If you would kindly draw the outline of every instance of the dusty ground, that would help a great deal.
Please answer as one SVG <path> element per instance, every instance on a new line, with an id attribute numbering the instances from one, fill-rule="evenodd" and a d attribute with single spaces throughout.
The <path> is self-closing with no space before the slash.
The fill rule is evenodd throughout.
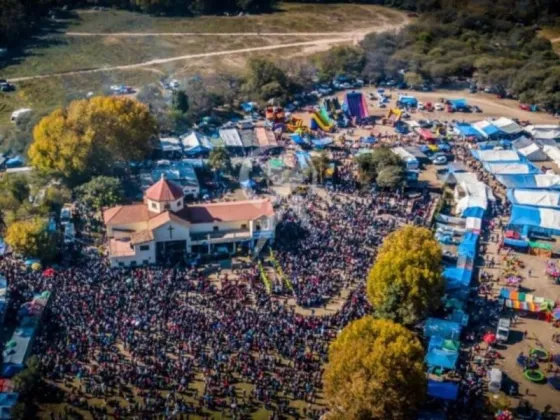
<path id="1" fill-rule="evenodd" d="M 500 360 L 497 365 L 511 380 L 518 383 L 521 396 L 511 399 L 515 407 L 519 398 L 527 400 L 537 409 L 542 410 L 549 404 L 558 412 L 560 406 L 557 402 L 559 397 L 558 392 L 547 384 L 534 384 L 523 377 L 523 371 L 516 363 L 517 357 L 522 351 L 526 356 L 533 347 L 541 347 L 553 354 L 560 354 L 560 346 L 552 342 L 552 334 L 560 333 L 560 329 L 554 328 L 550 323 L 530 317 L 521 318 L 513 325 L 508 342 L 504 345 L 500 345 L 496 348 L 504 356 L 504 360 Z M 545 274 L 547 259 L 539 257 L 515 252 L 511 254 L 518 258 L 525 264 L 525 268 L 518 271 L 523 278 L 522 289 L 536 296 L 556 300 L 560 299 L 560 286 L 553 283 Z M 495 269 L 483 268 L 487 271 L 501 278 L 500 282 L 496 283 L 495 288 L 496 293 L 506 284 L 501 275 L 505 266 L 501 261 Z M 496 243 L 489 242 L 487 255 L 497 260 L 500 258 L 496 253 Z M 540 369 L 546 375 L 548 367 L 547 363 L 540 363 Z M 527 331 L 527 337 L 523 339 L 524 331 Z M 533 275 L 527 274 L 530 269 Z M 504 256 L 503 249 L 500 256 Z M 557 258 L 556 263 L 560 262 Z"/>

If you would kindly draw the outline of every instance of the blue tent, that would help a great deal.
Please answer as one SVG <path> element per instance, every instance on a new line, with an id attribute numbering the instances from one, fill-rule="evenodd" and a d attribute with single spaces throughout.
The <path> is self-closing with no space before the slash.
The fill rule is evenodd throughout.
<path id="1" fill-rule="evenodd" d="M 438 336 L 447 339 L 451 339 L 458 340 L 460 336 L 462 328 L 461 324 L 454 322 L 446 320 L 435 318 L 427 318 L 424 328 L 424 335 L 427 337 Z"/>
<path id="2" fill-rule="evenodd" d="M 453 99 L 448 101 L 451 106 L 456 109 L 464 109 L 468 107 L 466 99 Z"/>
<path id="3" fill-rule="evenodd" d="M 458 349 L 458 343 L 451 340 L 447 340 L 437 336 L 433 336 L 430 340 L 425 360 L 428 367 L 436 367 L 446 369 L 454 369 L 458 361 L 459 354 L 455 347 Z M 446 347 L 446 341 L 451 344 L 452 348 Z"/>
<path id="4" fill-rule="evenodd" d="M 417 107 L 418 103 L 418 101 L 415 97 L 411 96 L 400 95 L 398 99 L 398 104 L 402 106 L 409 107 Z"/>
<path id="5" fill-rule="evenodd" d="M 534 174 L 526 175 L 519 174 L 515 175 L 498 175 L 497 180 L 507 188 L 514 189 L 551 189 L 560 190 L 560 175 Z"/>
<path id="6" fill-rule="evenodd" d="M 467 232 L 463 237 L 461 242 L 458 248 L 458 255 L 473 259 L 476 257 L 477 251 L 477 244 L 479 235 L 473 232 Z"/>
<path id="7" fill-rule="evenodd" d="M 369 144 L 373 144 L 377 141 L 374 137 L 370 136 L 368 137 L 364 137 L 360 138 L 360 142 L 362 143 Z"/>
<path id="8" fill-rule="evenodd" d="M 469 286 L 472 279 L 472 271 L 466 268 L 456 267 L 449 267 L 444 269 L 443 273 L 443 277 L 446 281 L 446 290 L 451 290 L 456 288 L 467 287 Z"/>
<path id="9" fill-rule="evenodd" d="M 462 217 L 466 218 L 470 218 L 469 217 L 482 219 L 484 215 L 485 211 L 483 208 L 477 207 L 470 207 L 466 209 L 462 212 Z"/>
<path id="10" fill-rule="evenodd" d="M 456 131 L 462 136 L 466 137 L 470 137 L 481 138 L 481 136 L 480 132 L 476 130 L 473 126 L 467 123 L 457 123 L 455 126 Z"/>
<path id="11" fill-rule="evenodd" d="M 293 134 L 289 136 L 296 144 L 301 145 L 306 144 L 306 142 L 303 137 L 297 134 Z"/>
<path id="12" fill-rule="evenodd" d="M 314 147 L 321 149 L 333 143 L 333 141 L 331 138 L 327 137 L 320 139 L 316 139 L 312 140 L 312 143 Z"/>
<path id="13" fill-rule="evenodd" d="M 308 153 L 304 152 L 296 152 L 296 156 L 298 163 L 302 169 L 309 167 L 310 157 L 310 155 Z"/>
<path id="14" fill-rule="evenodd" d="M 543 233 L 552 234 L 560 234 L 560 210 L 527 206 L 513 205 L 509 224 L 522 226 L 534 231 L 536 230 Z"/>
<path id="15" fill-rule="evenodd" d="M 451 382 L 440 382 L 432 380 L 428 380 L 428 395 L 432 397 L 442 399 L 455 401 L 457 399 L 459 388 L 459 384 Z"/>

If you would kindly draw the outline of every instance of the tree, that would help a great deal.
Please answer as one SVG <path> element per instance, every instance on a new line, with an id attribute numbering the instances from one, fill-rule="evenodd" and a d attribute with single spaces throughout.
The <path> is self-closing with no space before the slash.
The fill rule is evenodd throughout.
<path id="1" fill-rule="evenodd" d="M 387 166 L 380 170 L 377 176 L 376 181 L 377 185 L 382 188 L 389 188 L 394 189 L 398 188 L 402 186 L 405 180 L 405 170 L 400 166 Z"/>
<path id="2" fill-rule="evenodd" d="M 404 79 L 407 84 L 408 85 L 412 87 L 416 87 L 420 86 L 424 84 L 424 80 L 422 76 L 419 74 L 415 72 L 406 72 L 404 76 Z"/>
<path id="3" fill-rule="evenodd" d="M 30 219 L 13 222 L 7 227 L 5 241 L 14 251 L 26 257 L 31 257 L 43 259 L 48 259 L 52 257 L 55 249 L 53 237 L 47 230 L 48 224 L 47 220 L 43 218 L 35 217 Z"/>
<path id="4" fill-rule="evenodd" d="M 328 168 L 329 168 L 330 160 L 326 152 L 322 151 L 319 155 L 315 155 L 311 157 L 311 161 L 312 165 L 311 170 L 311 174 L 314 182 L 318 181 L 321 185 L 324 180 L 324 176 Z"/>
<path id="5" fill-rule="evenodd" d="M 59 109 L 41 120 L 34 130 L 34 140 L 28 152 L 31 165 L 40 170 L 60 174 L 74 183 L 77 179 L 110 172 L 115 163 L 142 160 L 151 153 L 153 146 L 153 138 L 157 131 L 155 120 L 150 114 L 147 106 L 130 98 L 114 97 L 97 97 L 89 100 L 74 101 L 65 109 Z"/>
<path id="6" fill-rule="evenodd" d="M 111 177 L 101 176 L 92 179 L 88 182 L 80 186 L 75 190 L 79 198 L 87 205 L 96 210 L 100 210 L 103 208 L 113 206 L 119 203 L 122 199 L 123 194 L 122 185 L 119 179 Z"/>
<path id="7" fill-rule="evenodd" d="M 414 324 L 424 318 L 439 306 L 444 292 L 444 282 L 441 274 L 442 270 L 442 251 L 432 232 L 425 228 L 407 225 L 386 237 L 380 249 L 375 262 L 369 273 L 367 283 L 367 295 L 378 317 L 390 319 L 408 325 Z"/>
<path id="8" fill-rule="evenodd" d="M 193 77 L 186 82 L 185 88 L 185 92 L 188 97 L 189 109 L 187 115 L 192 122 L 203 116 L 205 116 L 212 112 L 213 108 L 218 105 L 218 95 L 208 91 L 206 82 L 199 77 Z"/>
<path id="9" fill-rule="evenodd" d="M 172 104 L 174 109 L 184 114 L 185 113 L 189 110 L 189 99 L 186 93 L 182 90 L 178 90 L 173 92 Z"/>
<path id="10" fill-rule="evenodd" d="M 338 76 L 344 76 L 355 77 L 361 74 L 365 64 L 365 57 L 363 51 L 357 48 L 345 46 L 338 46 L 324 53 L 318 58 L 317 65 L 319 72 L 319 78 L 322 80 L 331 80 Z"/>
<path id="11" fill-rule="evenodd" d="M 287 99 L 291 90 L 291 83 L 284 71 L 271 61 L 263 58 L 252 58 L 247 63 L 245 91 L 251 96 L 257 95 L 257 98 L 266 101 L 270 99 L 279 99 L 281 102 Z"/>
<path id="12" fill-rule="evenodd" d="M 400 419 L 415 418 L 414 414 L 424 400 L 426 389 L 426 376 L 423 362 L 424 350 L 420 342 L 412 333 L 402 326 L 387 320 L 376 320 L 368 315 L 347 325 L 329 348 L 329 361 L 325 370 L 324 380 L 326 397 L 331 409 L 330 413 L 334 419 Z"/>
<path id="13" fill-rule="evenodd" d="M 209 165 L 215 173 L 216 177 L 219 177 L 220 174 L 227 171 L 231 168 L 231 160 L 229 155 L 227 151 L 224 147 L 218 147 L 211 150 L 209 157 Z"/>

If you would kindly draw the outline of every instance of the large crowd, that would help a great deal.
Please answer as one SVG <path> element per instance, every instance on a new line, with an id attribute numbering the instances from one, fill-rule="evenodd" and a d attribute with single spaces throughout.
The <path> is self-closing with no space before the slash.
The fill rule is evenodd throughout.
<path id="1" fill-rule="evenodd" d="M 9 280 L 12 308 L 16 308 L 36 293 L 49 290 L 53 293 L 33 350 L 49 383 L 56 384 L 66 391 L 64 402 L 100 415 L 111 413 L 118 417 L 187 415 L 219 411 L 233 418 L 240 418 L 263 407 L 274 413 L 273 417 L 293 417 L 318 418 L 323 413 L 317 407 L 329 342 L 344 325 L 369 311 L 362 282 L 378 246 L 386 234 L 408 219 L 409 210 L 425 207 L 426 196 L 417 204 L 397 194 L 366 195 L 351 189 L 335 190 L 325 193 L 310 192 L 304 197 L 294 195 L 281 202 L 276 248 L 277 259 L 292 282 L 297 302 L 303 306 L 319 306 L 346 287 L 350 295 L 335 313 L 302 315 L 280 294 L 268 294 L 255 265 L 251 263 L 210 276 L 202 269 L 158 268 L 114 269 L 98 256 L 85 256 L 79 264 L 45 273 L 31 271 L 9 257 L 0 262 L 0 270 Z M 107 405 L 91 404 L 92 398 L 101 398 Z"/>

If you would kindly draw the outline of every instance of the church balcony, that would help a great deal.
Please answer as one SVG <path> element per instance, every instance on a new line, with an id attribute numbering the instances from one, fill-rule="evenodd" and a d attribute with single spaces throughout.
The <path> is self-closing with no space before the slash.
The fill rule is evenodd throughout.
<path id="1" fill-rule="evenodd" d="M 217 231 L 201 233 L 191 233 L 191 245 L 201 245 L 211 243 L 211 244 L 226 243 L 244 241 L 252 239 L 251 231 L 247 229 L 238 229 L 240 230 Z"/>

